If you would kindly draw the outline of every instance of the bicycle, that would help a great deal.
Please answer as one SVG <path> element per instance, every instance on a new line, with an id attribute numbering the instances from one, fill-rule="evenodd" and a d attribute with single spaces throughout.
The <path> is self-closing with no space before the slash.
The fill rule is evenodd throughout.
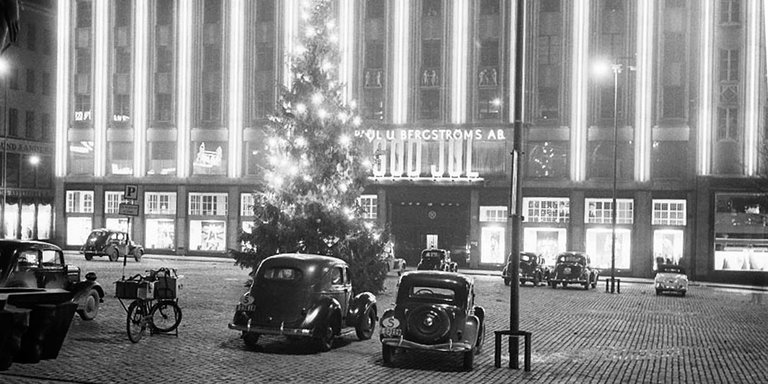
<path id="1" fill-rule="evenodd" d="M 137 344 L 142 338 L 148 327 L 151 334 L 168 333 L 176 331 L 182 319 L 182 312 L 176 296 L 176 276 L 174 270 L 163 268 L 157 271 L 149 271 L 149 276 L 135 275 L 126 280 L 117 281 L 116 296 L 127 313 L 126 324 L 126 330 L 130 341 Z M 122 299 L 134 299 L 127 308 Z"/>

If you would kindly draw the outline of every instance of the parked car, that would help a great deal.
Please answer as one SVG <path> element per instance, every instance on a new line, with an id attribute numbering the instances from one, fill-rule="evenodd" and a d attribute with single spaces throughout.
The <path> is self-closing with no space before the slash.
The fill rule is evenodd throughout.
<path id="1" fill-rule="evenodd" d="M 450 251 L 443 249 L 430 248 L 422 250 L 419 264 L 417 266 L 417 270 L 434 270 L 452 272 L 458 272 L 458 264 L 452 261 L 451 258 Z"/>
<path id="2" fill-rule="evenodd" d="M 535 253 L 529 252 L 520 252 L 519 259 L 519 271 L 518 278 L 521 285 L 528 281 L 532 282 L 534 286 L 538 286 L 542 282 L 547 282 L 550 276 L 550 271 L 549 267 L 545 265 L 545 261 L 543 257 Z M 505 285 L 510 285 L 514 277 L 509 275 L 512 261 L 510 253 L 507 263 L 502 271 L 502 275 Z"/>
<path id="3" fill-rule="evenodd" d="M 345 327 L 353 327 L 359 340 L 370 339 L 375 329 L 377 318 L 376 297 L 367 291 L 353 296 L 352 281 L 347 263 L 337 258 L 308 254 L 280 254 L 266 258 L 258 268 L 251 287 L 241 298 L 229 328 L 240 332 L 247 346 L 255 347 L 261 334 L 306 338 L 313 340 L 321 352 L 331 350 L 334 337 L 341 335 Z"/>
<path id="4" fill-rule="evenodd" d="M 663 292 L 675 292 L 685 296 L 688 288 L 688 279 L 686 273 L 685 268 L 678 265 L 668 264 L 660 264 L 657 269 L 654 282 L 656 293 L 658 296 Z"/>
<path id="5" fill-rule="evenodd" d="M 395 307 L 385 311 L 381 318 L 380 338 L 382 345 L 382 357 L 385 365 L 391 365 L 396 351 L 407 350 L 427 350 L 463 354 L 463 369 L 472 371 L 475 354 L 479 353 L 483 346 L 485 325 L 485 312 L 483 308 L 474 304 L 474 282 L 472 278 L 462 274 L 437 271 L 411 271 L 401 276 L 397 293 Z"/>
<path id="6" fill-rule="evenodd" d="M 590 257 L 586 253 L 569 251 L 558 254 L 556 261 L 555 269 L 549 280 L 549 284 L 552 288 L 556 288 L 559 283 L 566 287 L 570 284 L 580 284 L 586 289 L 595 288 L 599 277 L 599 270 L 591 267 Z"/>
<path id="7" fill-rule="evenodd" d="M 128 233 L 121 231 L 106 229 L 93 229 L 86 240 L 85 244 L 80 248 L 80 253 L 84 254 L 86 260 L 91 260 L 95 256 L 107 256 L 110 261 L 118 261 L 121 257 L 132 256 L 136 262 L 140 261 L 144 253 L 143 246 L 129 239 Z"/>
<path id="8" fill-rule="evenodd" d="M 67 290 L 73 294 L 72 302 L 77 303 L 77 312 L 83 320 L 92 320 L 97 316 L 99 308 L 105 294 L 101 285 L 96 281 L 97 277 L 94 272 L 86 273 L 85 280 L 81 280 L 81 271 L 79 267 L 66 264 L 63 251 L 56 245 L 40 241 L 0 240 L 0 287 L 13 287 L 59 289 Z"/>

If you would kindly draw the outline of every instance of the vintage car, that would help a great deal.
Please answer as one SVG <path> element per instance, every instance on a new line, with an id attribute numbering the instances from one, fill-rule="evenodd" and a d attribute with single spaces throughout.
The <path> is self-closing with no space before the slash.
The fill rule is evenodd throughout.
<path id="1" fill-rule="evenodd" d="M 78 304 L 77 312 L 83 320 L 92 320 L 97 316 L 100 304 L 105 294 L 103 288 L 96 280 L 96 273 L 88 272 L 85 276 L 85 280 L 81 280 L 81 271 L 79 267 L 66 264 L 63 251 L 56 245 L 40 241 L 0 240 L 0 287 L 11 287 L 61 289 L 74 293 L 72 301 Z"/>
<path id="2" fill-rule="evenodd" d="M 144 253 L 143 246 L 131 240 L 126 232 L 107 229 L 93 229 L 86 240 L 85 244 L 80 248 L 80 253 L 84 254 L 86 260 L 91 260 L 95 256 L 108 256 L 110 261 L 117 261 L 121 258 L 129 255 L 133 257 L 135 261 L 140 261 Z"/>
<path id="3" fill-rule="evenodd" d="M 582 285 L 585 289 L 596 288 L 599 276 L 599 270 L 592 268 L 589 257 L 586 253 L 569 251 L 558 254 L 556 258 L 556 263 L 554 271 L 550 276 L 549 285 L 554 289 L 559 283 L 566 287 L 570 284 L 577 284 Z"/>
<path id="4" fill-rule="evenodd" d="M 357 337 L 361 340 L 370 339 L 375 329 L 377 318 L 376 297 L 367 291 L 353 296 L 351 275 L 347 263 L 338 258 L 308 254 L 280 254 L 266 258 L 257 269 L 251 287 L 241 298 L 229 328 L 240 331 L 246 345 L 254 348 L 261 334 L 304 338 L 313 340 L 320 351 L 331 350 L 335 336 L 340 336 L 346 327 L 353 327 Z"/>
<path id="5" fill-rule="evenodd" d="M 521 252 L 519 258 L 519 271 L 518 278 L 521 285 L 528 281 L 532 282 L 534 286 L 538 286 L 543 282 L 547 282 L 550 276 L 550 271 L 549 267 L 545 265 L 545 259 L 536 253 L 528 252 Z M 513 278 L 508 272 L 511 268 L 512 259 L 511 261 L 511 253 L 508 258 L 508 262 L 502 270 L 502 275 L 505 285 L 510 285 Z"/>
<path id="6" fill-rule="evenodd" d="M 483 308 L 474 304 L 474 282 L 472 278 L 462 274 L 437 271 L 412 271 L 401 275 L 395 306 L 383 313 L 380 323 L 380 338 L 382 345 L 382 357 L 385 365 L 391 365 L 396 352 L 406 350 L 424 350 L 457 353 L 463 354 L 463 369 L 472 371 L 475 354 L 481 350 L 484 341 L 485 319 L 485 312 Z"/>
<path id="7" fill-rule="evenodd" d="M 657 269 L 654 281 L 655 290 L 657 295 L 659 295 L 663 292 L 675 292 L 679 293 L 684 297 L 688 288 L 688 279 L 686 273 L 685 268 L 678 265 L 668 264 L 660 264 Z"/>
<path id="8" fill-rule="evenodd" d="M 451 258 L 450 251 L 443 249 L 430 248 L 422 250 L 420 260 L 417 266 L 417 270 L 434 270 L 452 272 L 458 272 L 458 264 L 452 261 Z"/>

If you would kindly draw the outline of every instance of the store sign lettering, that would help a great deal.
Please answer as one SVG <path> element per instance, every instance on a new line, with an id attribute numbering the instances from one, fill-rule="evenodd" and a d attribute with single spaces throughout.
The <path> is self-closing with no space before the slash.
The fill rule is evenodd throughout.
<path id="1" fill-rule="evenodd" d="M 355 130 L 355 137 L 365 137 L 370 142 L 383 139 L 388 141 L 397 140 L 451 141 L 470 140 L 478 140 L 501 141 L 506 140 L 504 130 L 500 129 L 403 129 L 377 130 L 370 129 L 366 130 Z"/>
<path id="2" fill-rule="evenodd" d="M 24 152 L 46 154 L 51 154 L 52 152 L 51 148 L 49 147 L 37 145 L 20 143 L 9 142 L 5 143 L 0 142 L 0 149 L 5 149 L 6 147 L 10 151 Z"/>

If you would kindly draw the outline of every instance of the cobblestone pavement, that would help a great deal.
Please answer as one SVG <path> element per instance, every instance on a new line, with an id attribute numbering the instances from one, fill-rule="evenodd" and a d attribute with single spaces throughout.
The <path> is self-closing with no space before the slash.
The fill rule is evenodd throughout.
<path id="1" fill-rule="evenodd" d="M 113 282 L 122 276 L 122 263 L 110 263 L 104 257 L 87 262 L 77 255 L 69 255 L 70 262 L 97 273 L 108 294 L 95 321 L 85 322 L 76 315 L 58 358 L 34 364 L 14 364 L 8 371 L 0 372 L 0 383 L 72 382 L 77 383 L 133 383 L 158 382 L 199 383 L 225 382 L 229 383 L 282 382 L 309 383 L 449 383 L 468 382 L 499 383 L 521 382 L 534 383 L 768 383 L 768 292 L 693 286 L 686 297 L 656 296 L 650 284 L 624 283 L 620 294 L 606 294 L 603 283 L 593 290 L 523 286 L 520 291 L 520 328 L 533 333 L 532 372 L 507 368 L 509 356 L 504 352 L 501 369 L 493 366 L 493 331 L 509 328 L 509 290 L 498 276 L 476 276 L 478 303 L 486 308 L 488 323 L 485 348 L 475 361 L 475 370 L 462 373 L 460 356 L 424 353 L 396 354 L 394 367 L 383 367 L 378 338 L 358 342 L 352 333 L 337 341 L 332 351 L 319 354 L 302 342 L 276 337 L 263 337 L 258 351 L 247 350 L 237 333 L 226 328 L 238 298 L 244 291 L 248 272 L 227 262 L 194 262 L 146 257 L 141 263 L 128 261 L 125 276 L 164 266 L 175 267 L 183 276 L 179 299 L 184 314 L 177 336 L 153 335 L 133 344 L 127 339 L 125 313 L 115 296 Z M 387 291 L 379 295 L 379 314 L 392 305 L 397 277 L 392 276 L 386 281 Z"/>

